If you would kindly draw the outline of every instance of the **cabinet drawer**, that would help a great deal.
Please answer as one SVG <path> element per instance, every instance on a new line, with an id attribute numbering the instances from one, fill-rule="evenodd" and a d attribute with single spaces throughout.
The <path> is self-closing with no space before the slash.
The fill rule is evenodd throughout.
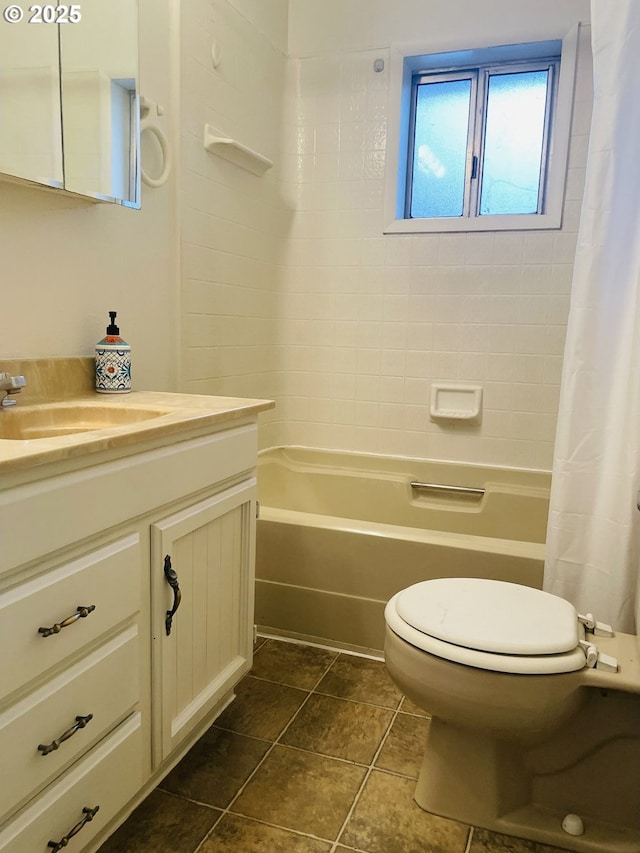
<path id="1" fill-rule="evenodd" d="M 87 823 L 68 844 L 69 853 L 80 853 L 138 791 L 143 785 L 142 757 L 141 717 L 137 712 L 122 724 L 36 801 L 0 831 L 0 852 L 10 853 L 51 853 L 48 841 L 58 842 L 69 834 L 70 830 L 83 819 L 83 808 L 99 808 L 92 821 Z"/>
<path id="2" fill-rule="evenodd" d="M 5 696 L 53 667 L 111 628 L 140 611 L 140 578 L 141 560 L 139 534 L 133 534 L 120 539 L 5 592 L 0 595 L 0 647 L 12 653 L 0 656 L 0 681 Z M 74 615 L 79 607 L 96 606 L 85 618 L 78 618 L 57 633 L 46 636 L 39 632 L 40 628 L 50 628 Z"/>
<path id="3" fill-rule="evenodd" d="M 252 424 L 223 430 L 218 433 L 187 441 L 171 442 L 168 446 L 21 486 L 0 493 L 0 540 L 3 544 L 0 560 L 0 574 L 11 571 L 41 557 L 146 513 L 255 468 L 257 451 L 257 426 Z M 33 519 L 46 519 L 47 523 L 40 526 L 37 537 L 33 535 Z"/>
<path id="4" fill-rule="evenodd" d="M 131 626 L 126 630 L 41 688 L 0 714 L 0 754 L 3 767 L 2 777 L 12 783 L 0 785 L 0 819 L 43 787 L 132 712 L 139 698 L 138 626 Z M 44 755 L 37 745 L 47 746 L 74 726 L 77 716 L 86 718 L 90 713 L 93 717 L 56 748 Z"/>

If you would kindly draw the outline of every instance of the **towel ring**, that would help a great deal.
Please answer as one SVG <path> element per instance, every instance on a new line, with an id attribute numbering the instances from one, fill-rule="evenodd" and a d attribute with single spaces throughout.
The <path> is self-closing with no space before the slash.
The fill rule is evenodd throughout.
<path id="1" fill-rule="evenodd" d="M 170 171 L 171 163 L 168 140 L 162 130 L 156 125 L 144 122 L 141 125 L 141 134 L 148 130 L 157 140 L 161 150 L 162 155 L 163 165 L 161 172 L 157 177 L 152 177 L 145 172 L 144 167 L 141 166 L 141 178 L 144 184 L 154 188 L 162 186 L 167 181 Z"/>

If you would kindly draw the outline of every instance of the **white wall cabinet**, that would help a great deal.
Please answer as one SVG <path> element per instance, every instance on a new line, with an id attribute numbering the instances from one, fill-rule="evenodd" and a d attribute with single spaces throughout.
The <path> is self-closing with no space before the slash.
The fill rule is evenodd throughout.
<path id="1" fill-rule="evenodd" d="M 1 492 L 2 540 L 13 530 L 12 544 L 0 554 L 0 687 L 0 775 L 6 782 L 0 789 L 0 852 L 5 853 L 50 853 L 58 848 L 80 853 L 95 850 L 182 756 L 233 697 L 233 688 L 250 667 L 252 656 L 257 430 L 253 421 L 172 444 L 102 460 L 100 464 L 79 468 L 23 484 L 15 483 Z M 164 620 L 176 601 L 163 568 L 169 557 L 182 596 L 168 634 Z M 28 539 L 14 541 L 20 530 L 31 530 Z"/>

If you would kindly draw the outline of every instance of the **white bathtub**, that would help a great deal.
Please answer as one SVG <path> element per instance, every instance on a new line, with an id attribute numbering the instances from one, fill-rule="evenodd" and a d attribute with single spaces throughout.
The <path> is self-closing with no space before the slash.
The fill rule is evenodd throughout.
<path id="1" fill-rule="evenodd" d="M 262 631 L 353 649 L 381 652 L 384 634 L 383 605 L 396 591 L 420 580 L 452 576 L 486 577 L 540 587 L 542 580 L 550 474 L 543 472 L 291 447 L 263 450 L 258 461 L 258 493 L 261 511 L 257 527 L 256 620 Z"/>

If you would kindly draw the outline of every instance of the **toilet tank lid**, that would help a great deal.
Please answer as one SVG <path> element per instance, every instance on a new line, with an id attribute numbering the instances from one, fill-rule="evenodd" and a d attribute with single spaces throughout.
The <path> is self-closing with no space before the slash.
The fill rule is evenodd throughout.
<path id="1" fill-rule="evenodd" d="M 475 650 L 512 655 L 539 655 L 563 653 L 575 649 L 579 641 L 577 612 L 569 602 L 554 595 L 518 584 L 477 578 L 444 578 L 420 582 L 402 591 L 397 598 L 396 611 L 401 618 L 415 629 L 445 642 Z"/>

